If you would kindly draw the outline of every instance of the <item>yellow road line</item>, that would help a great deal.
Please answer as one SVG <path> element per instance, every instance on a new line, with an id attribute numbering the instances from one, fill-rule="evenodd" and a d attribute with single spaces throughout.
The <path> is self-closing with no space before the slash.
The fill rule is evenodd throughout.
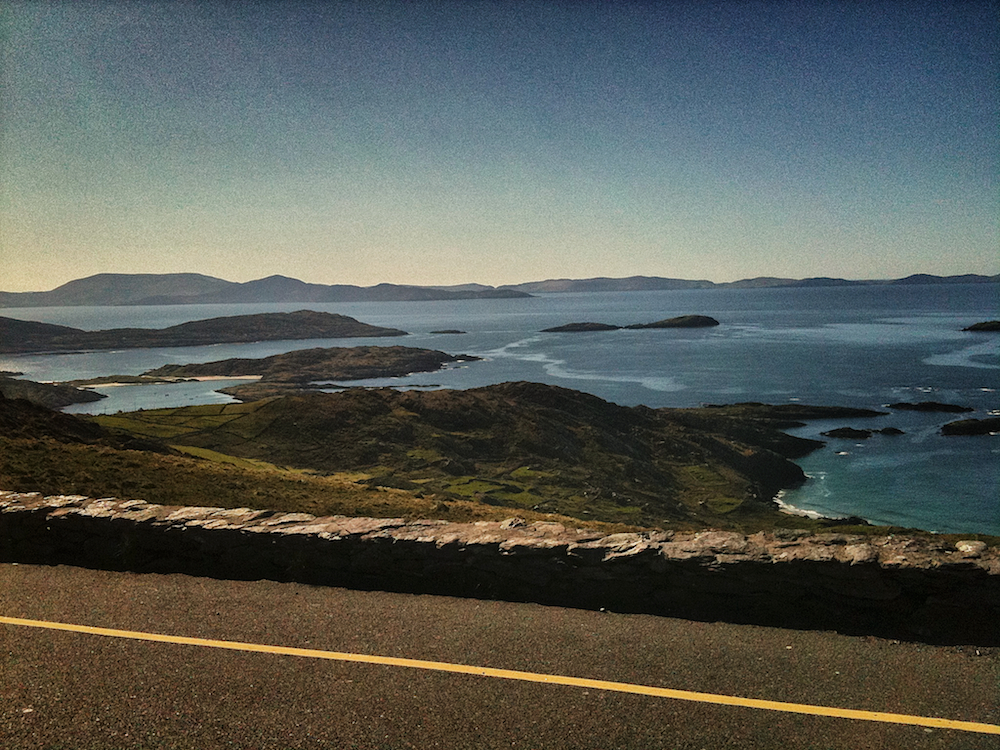
<path id="1" fill-rule="evenodd" d="M 626 683 L 432 661 L 278 646 L 232 641 L 226 641 L 123 630 L 0 616 L 0 623 L 4 624 L 156 642 L 341 661 L 412 668 L 556 685 L 570 686 L 722 705 L 752 708 L 810 715 L 890 723 L 1000 735 L 1000 725 L 900 714 L 849 709 L 738 697 Z"/>

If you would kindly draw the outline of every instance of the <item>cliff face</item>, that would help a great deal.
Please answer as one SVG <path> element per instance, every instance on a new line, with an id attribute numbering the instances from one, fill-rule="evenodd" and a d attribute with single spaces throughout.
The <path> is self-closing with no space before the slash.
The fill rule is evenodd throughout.
<path id="1" fill-rule="evenodd" d="M 432 521 L 314 516 L 243 508 L 169 507 L 134 501 L 0 492 L 0 561 L 76 565 L 113 569 L 251 579 L 262 577 L 306 583 L 537 602 L 556 605 L 796 628 L 811 628 L 939 643 L 1000 645 L 1000 550 L 975 540 L 947 541 L 899 536 L 868 537 L 786 530 L 747 536 L 723 531 L 620 533 L 610 535 L 543 522 L 527 523 L 520 519 L 466 524 Z"/>

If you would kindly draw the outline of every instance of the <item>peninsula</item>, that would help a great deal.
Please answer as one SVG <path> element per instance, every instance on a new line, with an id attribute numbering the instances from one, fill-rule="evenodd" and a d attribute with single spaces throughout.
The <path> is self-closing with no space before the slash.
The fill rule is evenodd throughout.
<path id="1" fill-rule="evenodd" d="M 0 373 L 0 395 L 8 399 L 24 399 L 52 409 L 57 409 L 77 403 L 94 402 L 106 397 L 103 394 L 77 387 L 72 384 L 40 383 L 15 377 L 11 374 Z"/>
<path id="2" fill-rule="evenodd" d="M 854 418 L 876 414 L 866 410 L 826 409 L 796 405 L 791 409 L 755 404 L 695 409 L 655 409 L 614 405 L 594 396 L 554 386 L 521 382 L 467 390 L 399 391 L 392 389 L 351 389 L 338 393 L 307 392 L 240 404 L 194 406 L 93 417 L 91 422 L 141 438 L 163 440 L 181 451 L 238 462 L 253 462 L 331 476 L 351 476 L 371 487 L 384 487 L 433 501 L 435 517 L 453 518 L 452 511 L 466 513 L 470 507 L 508 509 L 504 512 L 551 514 L 586 521 L 682 528 L 759 528 L 789 523 L 802 527 L 814 522 L 781 514 L 772 499 L 780 489 L 800 485 L 806 477 L 792 460 L 823 445 L 819 442 L 790 436 L 781 431 L 803 418 Z M 122 496 L 121 489 L 90 487 L 73 492 Z"/>
<path id="3" fill-rule="evenodd" d="M 344 315 L 303 310 L 289 313 L 269 313 L 215 318 L 189 322 L 162 329 L 129 328 L 89 331 L 64 326 L 0 317 L 0 353 L 66 352 L 131 348 L 197 346 L 224 343 L 246 343 L 262 341 L 405 336 L 405 331 L 366 324 Z"/>

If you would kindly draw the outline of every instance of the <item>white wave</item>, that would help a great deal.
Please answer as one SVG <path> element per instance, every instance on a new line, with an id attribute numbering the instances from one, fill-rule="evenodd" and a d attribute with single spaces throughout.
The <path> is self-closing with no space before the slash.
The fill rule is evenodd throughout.
<path id="1" fill-rule="evenodd" d="M 933 355 L 922 360 L 924 364 L 943 366 L 955 366 L 985 369 L 1000 369 L 1000 365 L 974 360 L 973 357 L 1000 357 L 1000 345 L 993 341 L 988 341 L 950 352 Z"/>
<path id="2" fill-rule="evenodd" d="M 555 378 L 616 383 L 634 383 L 650 390 L 661 392 L 671 392 L 685 390 L 687 386 L 670 377 L 614 375 L 603 372 L 572 369 L 566 366 L 565 360 L 555 358 L 543 352 L 526 353 L 520 350 L 542 339 L 536 336 L 516 341 L 485 353 L 489 359 L 509 358 L 541 364 L 546 373 Z"/>
<path id="3" fill-rule="evenodd" d="M 484 354 L 488 357 L 514 357 L 520 359 L 527 359 L 522 355 L 517 354 L 516 350 L 526 347 L 541 340 L 540 335 L 531 337 L 512 342 L 496 349 L 490 350 Z"/>
<path id="4" fill-rule="evenodd" d="M 783 501 L 782 496 L 783 493 L 779 493 L 779 495 L 775 497 L 774 501 L 778 507 L 780 512 L 790 515 L 805 517 L 813 519 L 818 519 L 830 517 L 816 511 L 802 509 Z"/>

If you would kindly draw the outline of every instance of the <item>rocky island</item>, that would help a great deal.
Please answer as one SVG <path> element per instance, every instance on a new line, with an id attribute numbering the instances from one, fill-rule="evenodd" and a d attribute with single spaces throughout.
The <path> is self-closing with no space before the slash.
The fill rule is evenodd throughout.
<path id="1" fill-rule="evenodd" d="M 592 322 L 580 322 L 544 329 L 540 332 L 582 332 L 626 330 L 685 328 L 697 328 L 712 327 L 720 325 L 719 321 L 711 317 L 698 315 L 685 315 L 649 323 L 621 326 Z"/>
<path id="2" fill-rule="evenodd" d="M 451 364 L 476 361 L 480 358 L 468 355 L 451 355 L 440 351 L 398 346 L 383 347 L 366 346 L 346 348 L 316 348 L 294 351 L 259 359 L 237 358 L 197 364 L 171 364 L 143 373 L 143 377 L 180 379 L 210 377 L 228 378 L 251 377 L 260 378 L 257 383 L 225 387 L 222 392 L 244 401 L 248 401 L 302 390 L 333 381 L 396 377 L 418 372 L 432 372 Z"/>
<path id="3" fill-rule="evenodd" d="M 994 416 L 981 419 L 966 419 L 948 423 L 942 426 L 941 430 L 941 434 L 946 436 L 961 435 L 987 435 L 1000 433 L 1000 416 Z"/>
<path id="4" fill-rule="evenodd" d="M 685 315 L 644 324 L 633 324 L 624 327 L 627 329 L 633 330 L 640 329 L 692 328 L 716 327 L 720 325 L 720 322 L 712 317 L 700 315 Z"/>
<path id="5" fill-rule="evenodd" d="M 621 326 L 592 322 L 577 322 L 544 329 L 540 332 L 593 332 L 604 331 L 621 330 Z"/>
<path id="6" fill-rule="evenodd" d="M 65 352 L 131 348 L 197 346 L 224 343 L 245 343 L 265 341 L 363 337 L 390 337 L 408 335 L 405 331 L 366 324 L 350 317 L 331 313 L 302 310 L 289 313 L 267 313 L 216 318 L 189 322 L 162 329 L 133 328 L 86 331 L 64 326 L 0 317 L 0 353 Z"/>
<path id="7" fill-rule="evenodd" d="M 889 427 L 878 429 L 863 429 L 848 427 L 842 427 L 831 430 L 822 432 L 822 436 L 840 439 L 867 440 L 876 434 L 880 434 L 890 436 L 897 436 L 905 434 L 902 430 L 893 427 Z"/>
<path id="8" fill-rule="evenodd" d="M 932 401 L 914 402 L 901 402 L 889 404 L 888 408 L 897 410 L 912 411 L 931 413 L 963 413 L 975 411 L 970 407 L 959 405 Z"/>
<path id="9" fill-rule="evenodd" d="M 1000 331 L 1000 320 L 992 320 L 990 321 L 985 321 L 976 323 L 961 330 L 968 332 L 995 332 Z"/>

